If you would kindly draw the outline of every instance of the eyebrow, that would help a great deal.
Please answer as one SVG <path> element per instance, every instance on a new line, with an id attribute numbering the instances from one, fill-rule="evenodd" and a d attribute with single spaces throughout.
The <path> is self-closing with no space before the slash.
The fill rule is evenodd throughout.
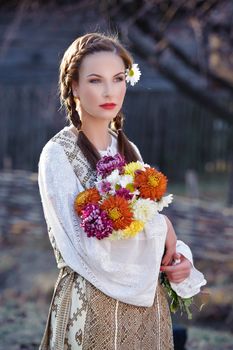
<path id="1" fill-rule="evenodd" d="M 88 77 L 93 75 L 99 77 L 103 77 L 101 75 L 93 73 L 90 74 L 86 76 Z M 124 74 L 124 72 L 120 72 L 116 74 L 115 73 L 114 77 L 120 74 Z"/>

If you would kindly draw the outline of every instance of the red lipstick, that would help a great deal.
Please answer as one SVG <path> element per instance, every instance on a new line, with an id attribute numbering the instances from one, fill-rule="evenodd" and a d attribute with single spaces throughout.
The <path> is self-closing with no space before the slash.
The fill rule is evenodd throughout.
<path id="1" fill-rule="evenodd" d="M 106 103 L 99 106 L 105 109 L 111 109 L 115 108 L 116 104 L 114 103 Z"/>

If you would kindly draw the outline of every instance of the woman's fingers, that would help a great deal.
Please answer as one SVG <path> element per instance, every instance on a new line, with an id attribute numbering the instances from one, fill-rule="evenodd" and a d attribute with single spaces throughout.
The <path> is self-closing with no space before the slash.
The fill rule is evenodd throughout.
<path id="1" fill-rule="evenodd" d="M 171 249 L 166 250 L 165 254 L 162 260 L 161 264 L 166 266 L 167 265 L 173 266 L 172 263 L 177 260 L 180 260 L 181 255 L 180 254 L 175 252 L 174 254 L 174 249 L 169 248 Z"/>
<path id="2" fill-rule="evenodd" d="M 162 265 L 167 265 L 171 263 L 173 259 L 174 252 L 172 248 L 168 249 L 167 249 L 164 256 L 162 260 Z"/>
<path id="3" fill-rule="evenodd" d="M 180 254 L 176 252 L 175 253 L 173 257 L 174 262 L 176 260 L 180 260 L 181 258 L 181 254 Z"/>
<path id="4" fill-rule="evenodd" d="M 190 261 L 181 255 L 181 259 L 180 257 L 181 262 L 175 265 L 167 266 L 161 266 L 160 271 L 165 272 L 169 280 L 170 281 L 176 283 L 180 283 L 190 275 L 191 268 L 191 264 Z"/>

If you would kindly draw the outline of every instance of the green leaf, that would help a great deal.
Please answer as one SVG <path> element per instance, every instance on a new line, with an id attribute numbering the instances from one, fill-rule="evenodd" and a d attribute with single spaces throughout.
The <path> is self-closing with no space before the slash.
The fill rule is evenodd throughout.
<path id="1" fill-rule="evenodd" d="M 186 312 L 188 319 L 192 319 L 192 313 L 190 309 L 191 304 L 192 306 L 193 301 L 193 297 L 187 298 L 182 298 L 179 296 L 177 294 L 172 288 L 169 281 L 167 277 L 163 272 L 160 277 L 161 277 L 160 281 L 163 286 L 167 292 L 168 295 L 171 300 L 170 306 L 170 310 L 172 313 L 176 313 L 180 308 L 180 312 L 182 316 L 183 312 Z"/>

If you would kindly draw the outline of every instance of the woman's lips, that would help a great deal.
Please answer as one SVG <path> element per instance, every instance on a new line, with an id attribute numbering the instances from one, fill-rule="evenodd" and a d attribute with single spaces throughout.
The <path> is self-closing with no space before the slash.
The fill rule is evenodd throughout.
<path id="1" fill-rule="evenodd" d="M 112 103 L 108 103 L 100 105 L 100 107 L 104 108 L 105 109 L 111 109 L 115 108 L 116 104 Z"/>

